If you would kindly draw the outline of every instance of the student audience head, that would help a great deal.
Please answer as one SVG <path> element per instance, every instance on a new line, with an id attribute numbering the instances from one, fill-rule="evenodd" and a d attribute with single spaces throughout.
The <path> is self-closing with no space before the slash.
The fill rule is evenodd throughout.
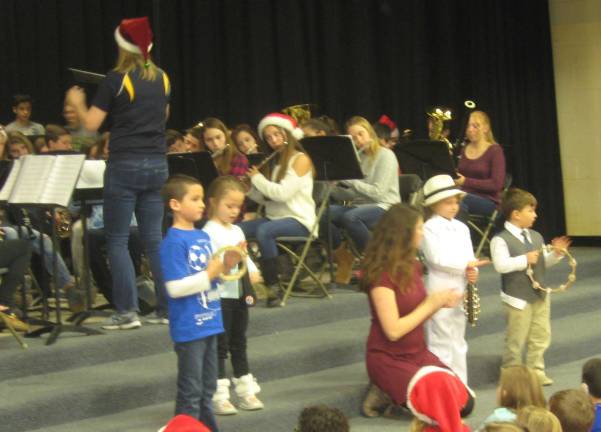
<path id="1" fill-rule="evenodd" d="M 18 159 L 22 156 L 26 155 L 33 154 L 33 147 L 31 142 L 26 136 L 19 132 L 8 132 L 7 148 L 7 152 L 10 159 Z"/>
<path id="2" fill-rule="evenodd" d="M 25 124 L 29 123 L 32 111 L 32 104 L 33 102 L 31 96 L 24 94 L 18 94 L 13 96 L 13 100 L 12 109 L 15 115 L 15 119 L 18 123 Z"/>
<path id="3" fill-rule="evenodd" d="M 343 413 L 339 409 L 326 406 L 327 405 L 317 405 L 304 408 L 299 416 L 297 428 L 295 430 L 299 432 L 348 432 L 350 429 L 348 421 Z"/>
<path id="4" fill-rule="evenodd" d="M 380 142 L 371 124 L 365 118 L 358 116 L 353 116 L 346 123 L 346 132 L 353 137 L 353 141 L 358 149 L 371 157 L 375 157 L 380 147 Z"/>
<path id="5" fill-rule="evenodd" d="M 488 423 L 481 428 L 481 432 L 530 432 L 522 427 L 514 423 L 506 422 L 492 422 Z"/>
<path id="6" fill-rule="evenodd" d="M 588 393 L 593 400 L 598 403 L 601 403 L 601 358 L 592 358 L 583 365 L 582 372 L 582 386 L 586 393 Z"/>
<path id="7" fill-rule="evenodd" d="M 253 154 L 259 152 L 260 146 L 260 140 L 258 136 L 254 130 L 250 125 L 246 124 L 240 124 L 235 127 L 232 132 L 231 135 L 232 140 L 237 147 L 240 152 L 246 155 Z"/>
<path id="8" fill-rule="evenodd" d="M 537 217 L 536 213 L 537 201 L 535 197 L 529 192 L 518 188 L 510 188 L 504 195 L 501 204 L 501 211 L 505 219 L 520 228 L 530 228 L 534 223 Z"/>
<path id="9" fill-rule="evenodd" d="M 245 197 L 245 188 L 241 182 L 236 178 L 232 176 L 220 176 L 212 182 L 208 189 L 207 194 L 209 202 L 209 209 L 208 214 L 209 218 L 214 219 L 223 224 L 228 225 L 236 221 L 239 215 L 243 205 Z"/>
<path id="10" fill-rule="evenodd" d="M 532 405 L 545 408 L 546 404 L 540 381 L 535 372 L 529 367 L 521 365 L 507 367 L 502 369 L 497 392 L 497 402 L 499 406 L 515 410 L 518 410 L 525 406 Z"/>
<path id="11" fill-rule="evenodd" d="M 46 126 L 46 133 L 45 137 L 47 146 L 49 151 L 54 151 L 73 150 L 72 143 L 72 138 L 70 133 L 64 128 L 58 125 L 50 124 Z"/>
<path id="12" fill-rule="evenodd" d="M 593 424 L 595 417 L 595 408 L 590 398 L 585 392 L 580 389 L 569 389 L 560 391 L 553 394 L 549 400 L 549 409 L 560 421 L 563 431 L 576 432 L 589 432 Z"/>
<path id="13" fill-rule="evenodd" d="M 174 224 L 181 222 L 188 224 L 192 224 L 201 219 L 205 208 L 204 201 L 204 190 L 201 184 L 195 178 L 184 175 L 174 175 L 168 179 L 161 189 L 161 196 L 166 206 L 172 211 L 174 218 Z"/>
<path id="14" fill-rule="evenodd" d="M 471 397 L 466 387 L 456 375 L 447 369 L 434 366 L 425 366 L 420 369 L 410 381 L 407 391 L 407 405 L 413 413 L 415 418 L 412 424 L 412 432 L 461 432 L 471 430 L 462 423 L 461 412 L 470 402 Z"/>
<path id="15" fill-rule="evenodd" d="M 184 141 L 184 137 L 179 131 L 171 129 L 165 130 L 167 153 L 180 153 L 187 152 L 187 147 Z"/>
<path id="16" fill-rule="evenodd" d="M 517 417 L 517 423 L 529 432 L 562 432 L 561 424 L 556 416 L 545 408 L 534 406 L 527 406 L 519 410 Z"/>
<path id="17" fill-rule="evenodd" d="M 407 284 L 403 282 L 410 280 L 413 274 L 416 252 L 421 242 L 423 235 L 423 220 L 421 212 L 415 207 L 404 204 L 395 204 L 383 215 L 376 225 L 365 251 L 365 256 L 362 262 L 363 276 L 361 285 L 365 292 L 372 284 L 377 282 L 384 273 L 391 275 L 399 275 L 398 286 L 403 293 L 410 289 L 411 284 Z"/>

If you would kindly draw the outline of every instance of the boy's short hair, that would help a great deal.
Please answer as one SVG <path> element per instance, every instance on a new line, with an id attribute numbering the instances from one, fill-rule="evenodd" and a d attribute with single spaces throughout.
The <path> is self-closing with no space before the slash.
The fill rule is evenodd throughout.
<path id="1" fill-rule="evenodd" d="M 350 428 L 346 417 L 339 409 L 326 406 L 327 405 L 317 405 L 304 408 L 300 414 L 297 428 L 298 432 L 348 432 Z"/>
<path id="2" fill-rule="evenodd" d="M 592 358 L 587 361 L 583 366 L 582 371 L 582 382 L 587 385 L 589 394 L 595 398 L 601 398 L 601 358 Z"/>
<path id="3" fill-rule="evenodd" d="M 535 207 L 537 206 L 537 200 L 530 192 L 517 188 L 510 188 L 504 195 L 501 204 L 501 212 L 506 220 L 509 221 L 513 211 L 520 211 L 529 205 Z"/>
<path id="4" fill-rule="evenodd" d="M 203 185 L 196 179 L 187 175 L 177 174 L 177 175 L 170 176 L 161 189 L 161 196 L 166 206 L 172 198 L 180 202 L 188 191 L 188 187 L 195 185 Z"/>
<path id="5" fill-rule="evenodd" d="M 570 389 L 557 392 L 549 398 L 549 410 L 556 415 L 559 420 L 564 431 L 577 432 L 589 432 L 592 426 L 595 418 L 595 408 L 589 396 L 583 390 L 577 389 Z"/>
<path id="6" fill-rule="evenodd" d="M 166 143 L 167 147 L 169 147 L 179 140 L 183 140 L 184 136 L 178 131 L 173 129 L 168 129 L 165 131 Z"/>
<path id="7" fill-rule="evenodd" d="M 45 128 L 45 137 L 47 145 L 51 141 L 57 141 L 60 136 L 70 135 L 70 132 L 61 126 L 53 124 L 48 124 Z"/>
<path id="8" fill-rule="evenodd" d="M 12 107 L 15 108 L 20 104 L 23 103 L 28 103 L 33 104 L 33 101 L 30 95 L 24 94 L 17 94 L 13 96 L 13 103 Z"/>

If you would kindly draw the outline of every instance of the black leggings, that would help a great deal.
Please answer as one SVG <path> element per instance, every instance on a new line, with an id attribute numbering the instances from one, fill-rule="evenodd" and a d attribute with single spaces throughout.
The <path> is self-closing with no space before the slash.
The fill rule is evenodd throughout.
<path id="1" fill-rule="evenodd" d="M 218 379 L 226 378 L 226 360 L 229 352 L 231 356 L 234 377 L 238 378 L 249 373 L 249 369 L 247 357 L 247 344 L 246 331 L 248 326 L 249 318 L 248 307 L 243 299 L 232 299 L 222 298 L 221 302 L 224 332 L 218 336 Z"/>
<path id="2" fill-rule="evenodd" d="M 29 240 L 6 240 L 0 243 L 0 267 L 8 269 L 8 272 L 2 275 L 2 282 L 0 285 L 0 304 L 10 308 L 14 308 L 14 295 L 19 284 L 23 282 L 24 275 L 30 265 L 31 255 L 31 246 Z"/>

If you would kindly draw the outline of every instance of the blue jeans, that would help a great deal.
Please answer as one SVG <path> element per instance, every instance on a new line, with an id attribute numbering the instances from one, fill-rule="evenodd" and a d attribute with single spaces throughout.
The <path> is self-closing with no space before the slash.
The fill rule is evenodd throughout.
<path id="1" fill-rule="evenodd" d="M 246 238 L 255 238 L 258 243 L 262 259 L 274 258 L 278 256 L 278 252 L 276 242 L 276 237 L 287 236 L 309 236 L 309 230 L 295 219 L 291 218 L 272 220 L 264 218 L 243 222 L 238 224 L 244 233 Z"/>
<path id="2" fill-rule="evenodd" d="M 489 199 L 485 198 L 479 196 L 474 194 L 467 193 L 461 202 L 461 210 L 462 210 L 470 214 L 474 214 L 486 216 L 489 216 L 493 213 L 497 206 L 495 202 Z"/>
<path id="3" fill-rule="evenodd" d="M 332 235 L 332 247 L 335 249 L 341 245 L 343 238 L 340 230 L 344 229 L 353 241 L 359 252 L 364 250 L 371 235 L 369 229 L 373 228 L 386 211 L 380 207 L 374 205 L 372 206 L 349 207 L 338 205 L 331 205 L 329 210 L 331 222 L 330 227 Z M 325 214 L 320 221 L 320 235 L 327 236 L 327 214 Z"/>
<path id="4" fill-rule="evenodd" d="M 32 251 L 43 258 L 45 270 L 52 276 L 54 272 L 53 257 L 53 250 L 52 239 L 44 233 L 43 238 L 42 252 L 40 248 L 40 232 L 32 229 L 30 234 L 29 230 L 25 227 L 21 225 L 20 229 L 22 238 L 30 241 Z M 56 283 L 59 289 L 73 281 L 73 277 L 70 273 L 59 251 L 57 249 L 57 266 Z M 5 233 L 5 240 L 14 240 L 20 238 L 16 228 L 11 226 L 0 227 Z"/>
<path id="5" fill-rule="evenodd" d="M 162 223 L 164 206 L 159 192 L 168 175 L 167 163 L 164 156 L 132 159 L 109 160 L 104 175 L 104 221 L 108 256 L 113 282 L 113 302 L 118 313 L 138 311 L 138 303 L 134 268 L 128 248 L 131 218 L 134 211 L 138 222 L 138 227 L 143 249 L 148 259 L 155 284 L 157 300 L 157 314 L 167 316 L 167 298 L 160 265 L 159 248 L 162 237 Z"/>
<path id="6" fill-rule="evenodd" d="M 212 398 L 216 390 L 218 376 L 217 343 L 217 334 L 202 339 L 186 342 L 175 343 L 174 348 L 178 358 L 178 370 L 175 415 L 185 414 L 197 419 L 202 422 L 213 432 L 219 432 L 216 423 L 212 410 Z"/>

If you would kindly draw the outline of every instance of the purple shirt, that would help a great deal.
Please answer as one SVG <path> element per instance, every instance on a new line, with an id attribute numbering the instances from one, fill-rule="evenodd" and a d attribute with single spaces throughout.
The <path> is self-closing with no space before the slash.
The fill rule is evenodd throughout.
<path id="1" fill-rule="evenodd" d="M 504 185 L 506 165 L 503 150 L 501 146 L 497 144 L 492 144 L 478 159 L 469 159 L 465 154 L 465 147 L 462 151 L 458 166 L 459 173 L 465 176 L 465 182 L 461 188 L 465 192 L 474 194 L 492 201 L 498 204 L 500 201 L 500 193 Z"/>

